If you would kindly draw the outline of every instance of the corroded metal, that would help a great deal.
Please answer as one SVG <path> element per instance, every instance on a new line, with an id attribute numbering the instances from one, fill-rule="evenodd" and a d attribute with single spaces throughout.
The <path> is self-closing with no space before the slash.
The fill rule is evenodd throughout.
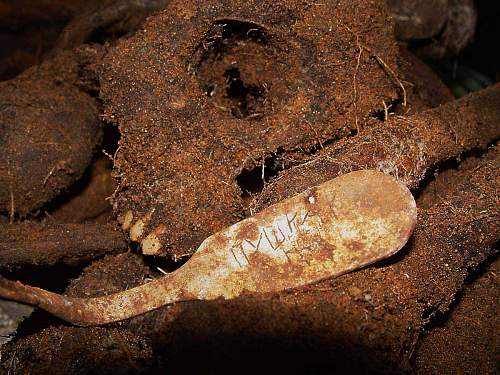
<path id="1" fill-rule="evenodd" d="M 394 178 L 381 172 L 362 170 L 341 176 L 274 205 L 259 213 L 207 238 L 188 262 L 176 271 L 152 282 L 126 291 L 103 297 L 87 299 L 70 298 L 2 279 L 0 283 L 0 296 L 36 305 L 74 324 L 83 325 L 103 324 L 128 318 L 174 302 L 199 299 L 234 298 L 245 292 L 273 292 L 297 287 L 344 274 L 390 256 L 402 248 L 415 228 L 417 212 L 415 202 L 409 190 Z"/>

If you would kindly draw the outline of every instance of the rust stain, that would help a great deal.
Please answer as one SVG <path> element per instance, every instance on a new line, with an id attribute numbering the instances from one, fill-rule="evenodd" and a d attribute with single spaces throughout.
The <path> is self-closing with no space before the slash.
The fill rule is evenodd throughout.
<path id="1" fill-rule="evenodd" d="M 238 242 L 250 241 L 256 237 L 258 237 L 258 229 L 257 225 L 253 222 L 252 221 L 248 221 L 243 225 L 239 229 L 235 237 L 235 240 L 240 241 Z"/>
<path id="2" fill-rule="evenodd" d="M 364 249 L 365 245 L 365 244 L 359 241 L 353 240 L 349 240 L 351 241 L 345 241 L 344 244 L 345 247 L 352 251 L 360 251 Z"/>

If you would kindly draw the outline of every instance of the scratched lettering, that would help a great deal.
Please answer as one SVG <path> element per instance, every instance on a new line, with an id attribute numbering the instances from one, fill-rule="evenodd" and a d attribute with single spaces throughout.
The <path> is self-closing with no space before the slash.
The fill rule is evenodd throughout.
<path id="1" fill-rule="evenodd" d="M 287 223 L 291 234 L 293 233 L 292 223 L 294 226 L 296 225 L 294 221 L 295 221 L 297 214 L 296 212 L 291 219 L 288 218 L 288 214 L 286 214 Z"/>
<path id="2" fill-rule="evenodd" d="M 261 244 L 266 240 L 271 250 L 281 252 L 286 258 L 288 262 L 292 262 L 289 253 L 295 253 L 294 249 L 286 250 L 286 246 L 281 246 L 292 239 L 295 233 L 300 231 L 301 228 L 309 218 L 313 216 L 310 211 L 306 211 L 302 216 L 299 211 L 290 216 L 287 214 L 285 215 L 286 221 L 285 229 L 278 224 L 274 226 L 266 227 L 261 229 L 257 243 L 255 243 L 248 239 L 238 242 L 232 246 L 230 250 L 238 265 L 243 268 L 245 264 L 249 265 L 250 261 L 249 254 L 256 252 L 261 251 Z"/>
<path id="3" fill-rule="evenodd" d="M 234 251 L 234 247 L 231 247 L 230 250 L 235 260 L 241 268 L 242 267 L 243 267 L 242 265 L 236 256 L 235 252 Z"/>
<path id="4" fill-rule="evenodd" d="M 250 262 L 247 255 L 244 250 L 243 247 L 243 243 L 240 243 L 239 245 L 240 251 L 243 255 L 248 264 L 250 264 Z"/>

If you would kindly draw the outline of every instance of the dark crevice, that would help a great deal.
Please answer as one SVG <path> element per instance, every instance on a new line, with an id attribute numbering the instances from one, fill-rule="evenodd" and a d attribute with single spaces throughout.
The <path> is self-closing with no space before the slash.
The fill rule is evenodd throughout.
<path id="1" fill-rule="evenodd" d="M 319 141 L 315 144 L 307 149 L 291 150 L 285 150 L 281 147 L 274 153 L 270 156 L 259 162 L 257 161 L 255 167 L 248 169 L 244 169 L 236 178 L 238 185 L 242 192 L 242 198 L 245 200 L 249 199 L 262 192 L 265 186 L 281 173 L 293 167 L 301 164 L 312 159 L 318 153 L 327 147 L 332 145 L 339 140 L 336 136 L 321 142 Z M 340 139 L 348 139 L 358 134 L 355 128 L 350 133 Z"/>
<path id="2" fill-rule="evenodd" d="M 224 76 L 226 79 L 226 95 L 232 102 L 231 114 L 237 118 L 246 118 L 251 116 L 255 117 L 264 114 L 259 112 L 260 102 L 265 100 L 266 88 L 251 84 L 246 84 L 241 78 L 239 69 L 236 67 L 225 70 Z"/>
<path id="3" fill-rule="evenodd" d="M 118 126 L 110 124 L 106 124 L 103 128 L 103 137 L 101 145 L 102 150 L 104 151 L 109 155 L 115 155 L 118 148 L 121 135 Z"/>
<path id="4" fill-rule="evenodd" d="M 121 29 L 113 29 L 109 27 L 111 25 L 106 25 L 95 28 L 89 36 L 84 41 L 85 43 L 92 44 L 96 44 L 103 45 L 106 43 L 110 43 L 115 41 L 122 37 L 135 31 L 135 28 L 131 28 L 130 30 L 125 29 L 119 30 Z"/>
<path id="5" fill-rule="evenodd" d="M 307 157 L 311 157 L 315 155 L 319 152 L 337 142 L 341 140 L 346 140 L 357 135 L 358 133 L 357 129 L 351 129 L 349 133 L 344 135 L 340 137 L 333 137 L 320 142 L 318 139 L 317 143 L 312 146 L 306 150 L 302 150 L 303 154 L 309 156 Z"/>
<path id="6" fill-rule="evenodd" d="M 214 23 L 196 49 L 193 58 L 194 62 L 193 67 L 195 72 L 205 61 L 213 59 L 219 59 L 231 49 L 237 42 L 245 42 L 243 43 L 254 42 L 260 44 L 267 45 L 269 40 L 267 33 L 258 25 L 254 23 L 234 20 L 221 20 Z"/>
<path id="7" fill-rule="evenodd" d="M 197 76 L 202 90 L 205 94 L 217 108 L 239 119 L 259 119 L 265 116 L 272 108 L 268 94 L 271 87 L 270 79 L 275 73 L 275 68 L 276 63 L 269 37 L 263 28 L 253 23 L 230 20 L 216 21 L 196 49 L 188 69 Z"/>
<path id="8" fill-rule="evenodd" d="M 268 182 L 274 177 L 275 177 L 282 171 L 286 169 L 285 160 L 285 151 L 280 147 L 275 153 L 253 168 L 249 169 L 244 169 L 236 178 L 238 185 L 242 192 L 242 197 L 244 200 L 252 197 L 260 193 Z"/>
<path id="9" fill-rule="evenodd" d="M 402 100 L 403 99 L 399 98 L 386 103 L 386 107 L 374 111 L 370 113 L 370 117 L 378 120 L 384 122 L 388 120 L 390 116 L 400 112 L 400 110 L 402 106 Z"/>
<path id="10" fill-rule="evenodd" d="M 163 256 L 144 256 L 143 259 L 144 263 L 148 266 L 152 274 L 158 277 L 163 276 L 163 272 L 170 273 L 176 270 L 186 263 L 190 258 L 189 256 L 186 256 L 177 261 L 175 261 L 170 258 Z"/>

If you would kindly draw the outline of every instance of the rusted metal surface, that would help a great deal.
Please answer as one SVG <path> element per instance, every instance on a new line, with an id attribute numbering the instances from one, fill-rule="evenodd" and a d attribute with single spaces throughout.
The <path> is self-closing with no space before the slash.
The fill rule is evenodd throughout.
<path id="1" fill-rule="evenodd" d="M 128 318 L 174 302 L 198 299 L 233 298 L 245 292 L 273 292 L 297 287 L 344 274 L 390 256 L 402 248 L 415 228 L 417 212 L 415 202 L 408 188 L 391 176 L 371 170 L 361 170 L 343 175 L 281 202 L 206 239 L 192 258 L 183 266 L 176 271 L 152 282 L 127 291 L 103 297 L 88 299 L 69 298 L 0 278 L 0 296 L 36 305 L 74 324 L 83 325 L 103 324 Z"/>

